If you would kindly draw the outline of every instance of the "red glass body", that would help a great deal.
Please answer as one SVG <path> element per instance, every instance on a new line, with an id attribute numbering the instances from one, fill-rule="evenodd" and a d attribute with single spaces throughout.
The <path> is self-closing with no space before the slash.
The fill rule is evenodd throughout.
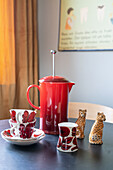
<path id="1" fill-rule="evenodd" d="M 61 122 L 67 122 L 67 116 L 68 102 L 69 86 L 65 83 L 52 83 L 44 82 L 46 83 L 42 83 L 40 87 L 40 103 L 41 107 L 40 112 L 40 129 L 44 130 L 46 132 L 44 133 L 54 134 L 58 134 L 58 123 Z"/>
<path id="2" fill-rule="evenodd" d="M 67 117 L 68 105 L 68 99 L 69 93 L 72 87 L 73 84 L 74 86 L 74 83 L 68 82 L 40 82 L 40 86 L 36 85 L 32 85 L 28 87 L 27 93 L 27 97 L 28 101 L 32 107 L 37 108 L 35 109 L 40 109 L 40 129 L 44 131 L 45 133 L 50 134 L 59 134 L 58 125 L 58 123 L 62 122 L 66 122 L 68 121 Z M 31 87 L 36 87 L 39 89 L 40 93 L 40 107 L 37 107 L 32 104 L 29 98 L 29 91 Z"/>

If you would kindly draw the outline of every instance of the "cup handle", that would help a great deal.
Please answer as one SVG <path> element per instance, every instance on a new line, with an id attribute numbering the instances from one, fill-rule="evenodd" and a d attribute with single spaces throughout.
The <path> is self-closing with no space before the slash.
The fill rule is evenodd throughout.
<path id="1" fill-rule="evenodd" d="M 39 92 L 40 90 L 40 86 L 36 85 L 30 85 L 27 89 L 27 99 L 30 105 L 34 108 L 40 110 L 40 106 L 36 107 L 38 106 L 33 105 L 31 101 L 29 96 L 29 92 L 32 87 L 34 87 L 38 88 Z"/>
<path id="2" fill-rule="evenodd" d="M 24 122 L 20 122 L 19 117 L 19 116 L 21 113 L 22 112 L 18 112 L 16 116 L 17 123 L 20 124 Z"/>

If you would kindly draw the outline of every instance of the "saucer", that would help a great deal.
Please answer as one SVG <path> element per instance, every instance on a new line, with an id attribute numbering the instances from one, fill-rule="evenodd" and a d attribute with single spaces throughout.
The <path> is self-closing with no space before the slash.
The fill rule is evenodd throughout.
<path id="1" fill-rule="evenodd" d="M 45 137 L 45 135 L 43 131 L 39 129 L 34 128 L 34 131 L 31 138 L 27 138 L 25 139 L 17 137 L 12 136 L 10 133 L 10 129 L 6 129 L 1 132 L 1 135 L 3 139 L 12 144 L 21 145 L 29 145 L 37 143 L 37 142 Z"/>

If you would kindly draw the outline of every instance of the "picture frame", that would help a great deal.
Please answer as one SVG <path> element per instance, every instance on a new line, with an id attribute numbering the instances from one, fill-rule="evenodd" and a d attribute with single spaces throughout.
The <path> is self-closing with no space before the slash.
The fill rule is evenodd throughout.
<path id="1" fill-rule="evenodd" d="M 60 0 L 60 7 L 59 24 L 59 28 L 58 47 L 58 51 L 108 51 L 113 50 L 113 0 L 110 3 L 106 0 L 102 3 L 96 1 L 84 0 L 85 1 L 79 0 Z"/>

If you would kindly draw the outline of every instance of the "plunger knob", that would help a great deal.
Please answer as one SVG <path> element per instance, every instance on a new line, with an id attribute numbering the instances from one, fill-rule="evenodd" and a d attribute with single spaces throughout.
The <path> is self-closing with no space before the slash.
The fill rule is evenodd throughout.
<path id="1" fill-rule="evenodd" d="M 56 54 L 56 50 L 51 50 L 50 53 L 52 54 Z"/>

